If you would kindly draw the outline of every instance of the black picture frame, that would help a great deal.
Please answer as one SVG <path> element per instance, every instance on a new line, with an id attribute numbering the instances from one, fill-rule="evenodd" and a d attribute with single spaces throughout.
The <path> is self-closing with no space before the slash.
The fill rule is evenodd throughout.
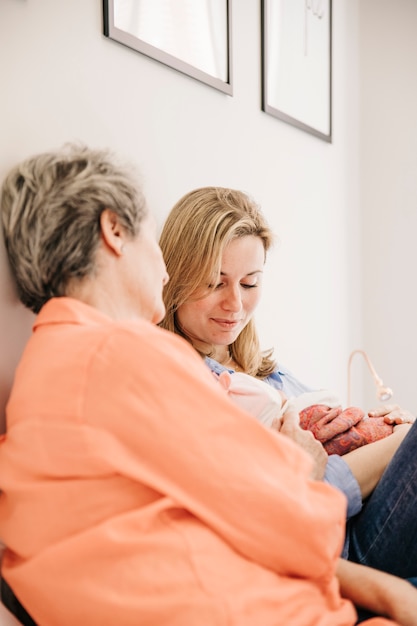
<path id="1" fill-rule="evenodd" d="M 262 80 L 262 111 L 330 143 L 332 142 L 332 0 L 261 0 Z"/>
<path id="2" fill-rule="evenodd" d="M 148 40 L 143 39 L 136 34 L 120 27 L 120 3 L 127 4 L 127 0 L 103 0 L 103 32 L 105 36 L 113 40 L 164 64 L 182 73 L 208 85 L 228 95 L 233 96 L 232 67 L 232 0 L 216 0 L 217 2 L 205 6 L 209 8 L 212 16 L 215 7 L 217 12 L 213 18 L 204 23 L 210 36 L 203 38 L 199 32 L 198 46 L 207 46 L 199 51 L 200 61 L 205 54 L 212 66 L 216 66 L 216 71 L 208 71 L 192 61 L 173 54 L 159 45 L 154 45 Z M 170 0 L 180 24 L 184 23 L 186 16 L 181 16 L 181 0 Z M 131 0 L 131 11 L 138 11 L 139 0 Z M 155 38 L 160 40 L 161 34 L 160 29 L 155 29 Z M 169 32 L 170 38 L 175 30 L 174 26 Z M 181 41 L 181 48 L 184 43 L 183 35 Z M 196 0 L 194 7 L 198 7 L 198 0 Z M 155 7 L 155 0 L 149 0 L 150 3 L 154 2 Z"/>

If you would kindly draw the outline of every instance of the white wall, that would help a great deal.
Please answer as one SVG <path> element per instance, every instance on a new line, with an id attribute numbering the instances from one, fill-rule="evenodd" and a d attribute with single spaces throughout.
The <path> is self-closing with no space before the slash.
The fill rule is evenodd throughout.
<path id="1" fill-rule="evenodd" d="M 361 97 L 361 134 L 362 140 L 361 163 L 361 203 L 363 215 L 363 295 L 364 345 L 370 354 L 379 375 L 394 391 L 393 400 L 417 414 L 417 395 L 415 391 L 417 368 L 417 336 L 416 327 L 417 293 L 415 278 L 417 263 L 417 124 L 416 120 L 417 104 L 417 2 L 413 0 L 367 0 L 361 3 L 361 22 L 360 45 L 362 78 L 360 91 Z"/>
<path id="2" fill-rule="evenodd" d="M 258 315 L 264 347 L 275 346 L 278 357 L 307 383 L 333 389 L 343 396 L 346 391 L 346 364 L 349 351 L 361 343 L 361 288 L 359 184 L 359 0 L 333 0 L 333 144 L 329 144 L 261 112 L 260 37 L 260 0 L 233 0 L 233 39 L 234 96 L 227 96 L 174 70 L 105 38 L 102 34 L 101 0 L 0 0 L 0 69 L 2 95 L 0 99 L 0 179 L 15 161 L 42 150 L 59 146 L 67 140 L 81 140 L 95 146 L 110 146 L 141 166 L 149 203 L 161 222 L 180 195 L 198 186 L 214 184 L 242 188 L 259 200 L 280 241 L 268 265 L 265 296 Z M 0 257 L 1 304 L 0 407 L 4 404 L 12 372 L 30 328 L 31 319 L 13 299 L 3 250 Z"/>

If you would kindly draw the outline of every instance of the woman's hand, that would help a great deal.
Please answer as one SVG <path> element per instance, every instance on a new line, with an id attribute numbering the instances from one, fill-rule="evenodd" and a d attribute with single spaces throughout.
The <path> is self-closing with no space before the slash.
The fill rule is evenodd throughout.
<path id="1" fill-rule="evenodd" d="M 400 626 L 417 626 L 417 589 L 407 581 L 375 569 L 340 559 L 339 560 L 336 574 L 339 580 L 342 596 L 350 600 L 357 606 L 371 611 L 380 616 L 388 617 L 396 621 Z"/>
<path id="2" fill-rule="evenodd" d="M 360 487 L 363 500 L 368 497 L 378 483 L 383 473 L 411 427 L 411 424 L 401 424 L 394 426 L 394 433 L 382 439 L 381 439 L 358 448 L 346 454 L 342 458 L 350 468 Z"/>
<path id="3" fill-rule="evenodd" d="M 315 480 L 322 480 L 325 472 L 328 456 L 321 443 L 315 439 L 313 434 L 309 431 L 303 430 L 299 424 L 299 417 L 297 412 L 293 410 L 288 410 L 282 417 L 279 423 L 277 422 L 273 425 L 280 433 L 288 437 L 303 448 L 313 459 L 314 463 L 314 467 L 311 474 L 311 478 Z"/>
<path id="4" fill-rule="evenodd" d="M 413 423 L 417 419 L 410 411 L 403 409 L 397 405 L 384 405 L 368 412 L 368 417 L 385 417 L 384 421 L 389 424 L 396 424 Z"/>

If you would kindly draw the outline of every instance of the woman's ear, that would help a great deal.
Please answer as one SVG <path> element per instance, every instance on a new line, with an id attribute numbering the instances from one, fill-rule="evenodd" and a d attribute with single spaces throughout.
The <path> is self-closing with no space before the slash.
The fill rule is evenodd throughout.
<path id="1" fill-rule="evenodd" d="M 115 212 L 109 209 L 104 209 L 100 216 L 100 222 L 102 238 L 106 244 L 117 256 L 121 256 L 123 254 L 124 240 L 124 231 Z"/>

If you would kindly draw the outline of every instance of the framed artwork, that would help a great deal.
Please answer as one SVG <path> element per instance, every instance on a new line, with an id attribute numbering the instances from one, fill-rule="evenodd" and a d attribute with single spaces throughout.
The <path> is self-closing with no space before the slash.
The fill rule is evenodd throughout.
<path id="1" fill-rule="evenodd" d="M 231 21 L 232 17 L 231 0 L 103 0 L 103 31 L 106 36 L 227 94 L 232 96 Z"/>
<path id="2" fill-rule="evenodd" d="M 265 112 L 316 136 L 328 142 L 332 139 L 332 0 L 261 0 L 262 28 L 262 108 Z"/>

